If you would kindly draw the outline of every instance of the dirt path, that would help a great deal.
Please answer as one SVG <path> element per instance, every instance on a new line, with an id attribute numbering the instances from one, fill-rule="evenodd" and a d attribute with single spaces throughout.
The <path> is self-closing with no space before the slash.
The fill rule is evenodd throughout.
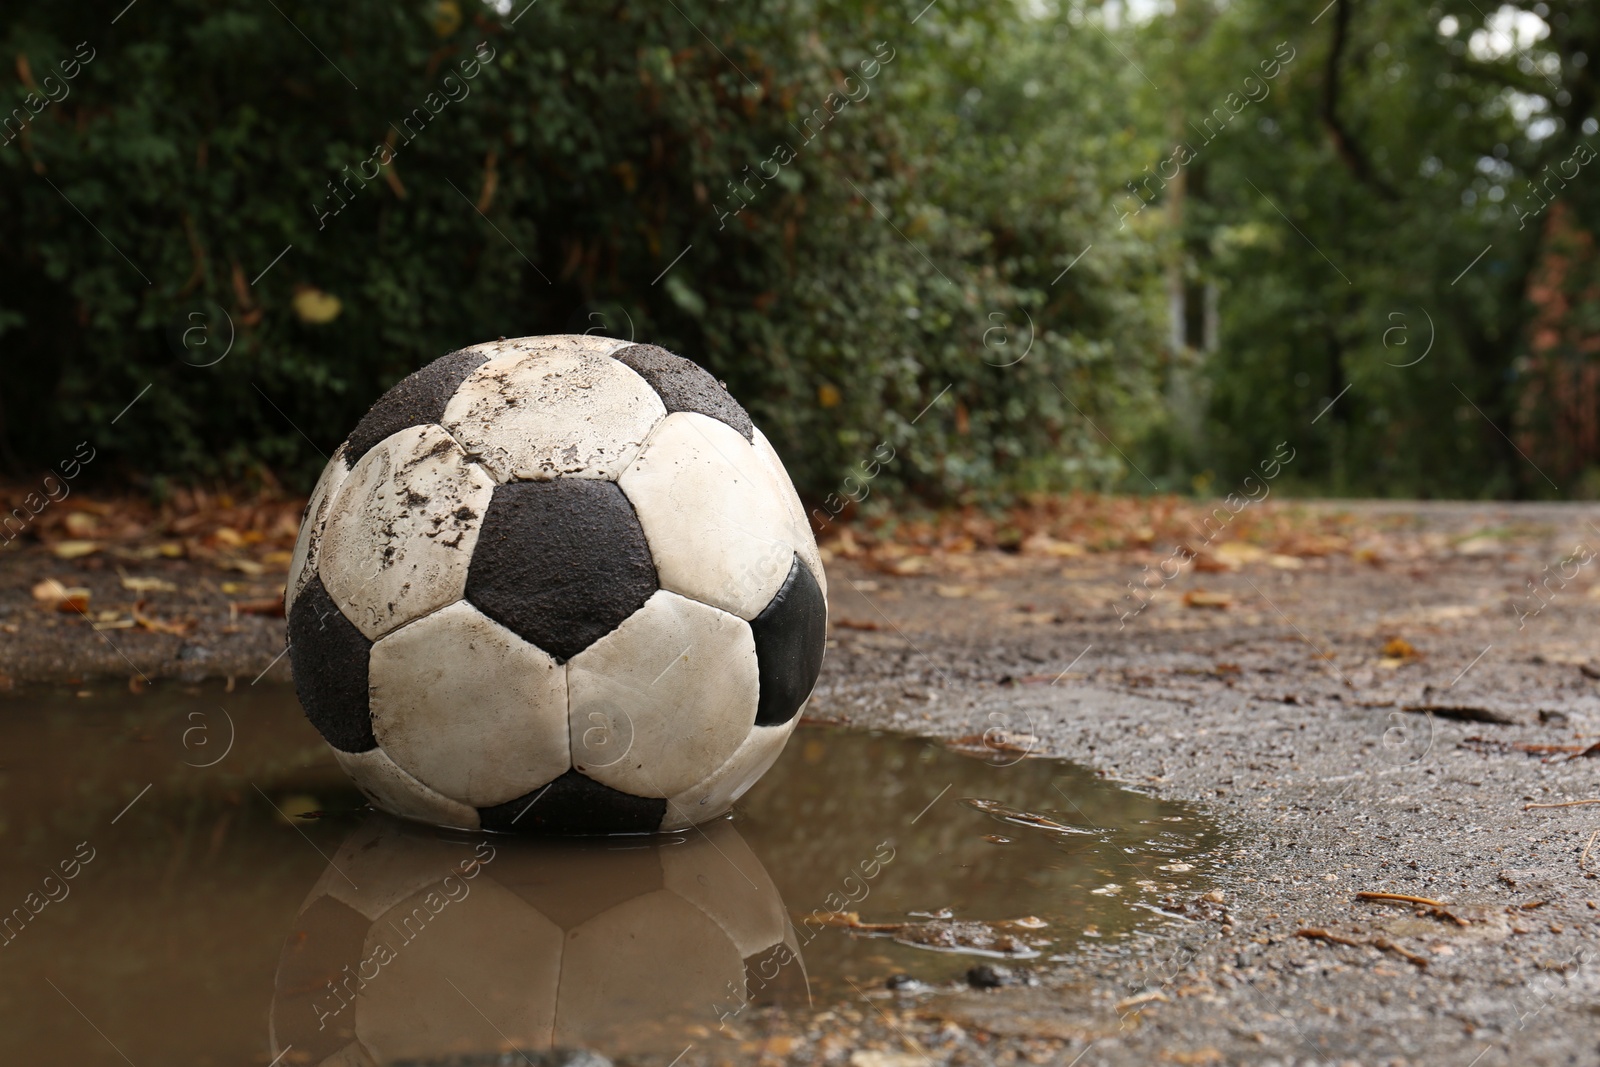
<path id="1" fill-rule="evenodd" d="M 1365 535 L 1327 551 L 1233 548 L 1164 581 L 1170 543 L 1083 555 L 965 551 L 925 554 L 914 567 L 878 556 L 829 560 L 834 633 L 811 716 L 942 737 L 991 733 L 1002 743 L 1078 761 L 1143 792 L 1205 804 L 1235 842 L 1212 899 L 1169 902 L 1176 917 L 1164 936 L 1061 963 L 1041 986 L 892 993 L 884 989 L 801 1032 L 757 1046 L 776 1056 L 877 1067 L 940 1063 L 1500 1065 L 1600 1062 L 1591 1009 L 1600 999 L 1600 843 L 1583 855 L 1600 823 L 1600 806 L 1527 807 L 1600 797 L 1600 760 L 1581 754 L 1600 739 L 1600 653 L 1594 620 L 1600 612 L 1600 509 L 1576 506 L 1350 505 Z M 59 561 L 39 548 L 0 553 L 0 668 L 17 681 L 59 681 L 88 675 L 286 677 L 282 621 L 229 608 L 263 593 L 237 575 L 182 561 L 153 561 L 138 570 L 177 588 L 145 596 L 147 616 L 194 621 L 186 635 L 133 627 L 96 632 L 77 614 L 38 607 L 29 591 L 44 576 L 91 590 L 92 612 L 133 599 L 111 559 Z M 1441 905 L 1357 899 L 1362 891 L 1418 897 Z"/>

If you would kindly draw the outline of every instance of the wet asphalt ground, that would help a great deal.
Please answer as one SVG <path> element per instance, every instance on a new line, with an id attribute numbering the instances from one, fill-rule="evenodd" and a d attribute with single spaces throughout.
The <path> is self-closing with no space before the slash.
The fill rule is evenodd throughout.
<path id="1" fill-rule="evenodd" d="M 996 559 L 992 577 L 889 579 L 831 563 L 836 643 L 813 712 L 868 725 L 951 737 L 1004 729 L 1037 751 L 1073 759 L 1140 792 L 1199 803 L 1229 834 L 1213 900 L 1175 901 L 1173 925 L 1135 950 L 1116 945 L 1047 974 L 1044 986 L 881 999 L 897 1025 L 939 1062 L 976 1063 L 1045 1055 L 1026 1035 L 1053 1034 L 1065 1042 L 1042 1062 L 1109 1064 L 1179 1063 L 1524 1065 L 1600 1063 L 1600 845 L 1582 855 L 1600 824 L 1600 806 L 1527 807 L 1600 797 L 1600 760 L 1580 754 L 1600 739 L 1597 566 L 1582 562 L 1600 542 L 1593 507 L 1409 506 L 1410 521 L 1363 553 L 1179 576 L 1133 619 L 1125 585 L 1158 559 L 1070 560 L 1057 567 Z M 1446 907 L 1357 898 L 1363 891 L 1426 898 Z M 1374 520 L 1401 510 L 1373 506 Z"/>
<path id="2" fill-rule="evenodd" d="M 817 1019 L 751 1016 L 746 1048 L 754 1060 L 884 1067 L 932 1063 L 1449 1065 L 1600 1064 L 1600 805 L 1537 806 L 1600 798 L 1599 700 L 1600 508 L 1576 505 L 1339 505 L 1371 521 L 1372 537 L 1329 555 L 1235 554 L 1224 568 L 1162 576 L 1170 546 L 1062 557 L 980 551 L 931 555 L 916 569 L 834 555 L 829 564 L 833 632 L 810 717 L 942 738 L 985 736 L 997 752 L 1069 758 L 1135 791 L 1199 805 L 1227 834 L 1205 896 L 1161 901 L 1171 920 L 1152 937 L 1100 944 L 1039 970 L 1036 985 L 875 989 Z M 48 573 L 112 601 L 120 579 L 111 569 L 24 550 L 0 557 L 0 684 L 125 676 L 134 687 L 165 677 L 287 678 L 282 620 L 229 610 L 218 578 L 177 560 L 150 564 L 177 587 L 161 610 L 195 622 L 187 634 L 91 629 L 86 620 L 37 606 L 28 589 Z M 1108 892 L 1126 891 L 1148 873 L 1133 864 L 1108 878 Z M 1434 903 L 1359 898 L 1360 893 L 1394 894 Z M 1044 796 L 1039 809 L 1070 815 Z"/>

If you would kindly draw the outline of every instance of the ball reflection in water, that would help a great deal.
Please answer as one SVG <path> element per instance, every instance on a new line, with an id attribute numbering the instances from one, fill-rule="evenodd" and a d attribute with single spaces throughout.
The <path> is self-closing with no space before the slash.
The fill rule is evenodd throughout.
<path id="1" fill-rule="evenodd" d="M 273 1056 L 292 1048 L 297 1063 L 351 1065 L 430 1060 L 464 1055 L 586 1047 L 609 1053 L 681 1050 L 684 1034 L 714 1030 L 753 1006 L 806 1001 L 808 988 L 794 932 L 772 879 L 730 823 L 722 822 L 680 837 L 545 842 L 437 831 L 374 814 L 342 844 L 296 917 L 280 957 L 271 1016 Z"/>

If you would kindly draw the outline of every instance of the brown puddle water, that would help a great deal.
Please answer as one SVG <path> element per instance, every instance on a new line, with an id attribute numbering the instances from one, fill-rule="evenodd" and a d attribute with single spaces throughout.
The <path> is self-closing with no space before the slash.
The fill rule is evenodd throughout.
<path id="1" fill-rule="evenodd" d="M 1219 838 L 1195 812 L 1116 787 L 1071 764 L 1001 752 L 962 754 L 932 742 L 825 727 L 804 727 L 730 820 L 676 836 L 545 843 L 420 828 L 368 812 L 283 686 L 226 691 L 220 686 L 160 686 L 147 693 L 37 691 L 0 700 L 0 1064 L 439 1064 L 466 1055 L 583 1046 L 608 1054 L 675 1053 L 694 1040 L 745 1060 L 720 1028 L 753 1007 L 824 1008 L 903 972 L 930 984 L 957 981 L 975 963 L 1030 968 L 1070 954 L 1088 938 L 1111 939 L 1163 923 L 1161 900 L 1203 892 Z M 833 912 L 854 912 L 868 929 L 850 928 Z"/>

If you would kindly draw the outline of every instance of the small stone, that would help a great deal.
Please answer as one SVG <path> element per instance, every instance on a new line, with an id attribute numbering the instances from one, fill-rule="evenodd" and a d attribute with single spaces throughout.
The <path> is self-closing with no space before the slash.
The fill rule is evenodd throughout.
<path id="1" fill-rule="evenodd" d="M 971 987 L 981 989 L 990 989 L 1012 984 L 1016 981 L 1015 975 L 1009 969 L 981 963 L 969 969 L 966 973 L 966 980 Z"/>

